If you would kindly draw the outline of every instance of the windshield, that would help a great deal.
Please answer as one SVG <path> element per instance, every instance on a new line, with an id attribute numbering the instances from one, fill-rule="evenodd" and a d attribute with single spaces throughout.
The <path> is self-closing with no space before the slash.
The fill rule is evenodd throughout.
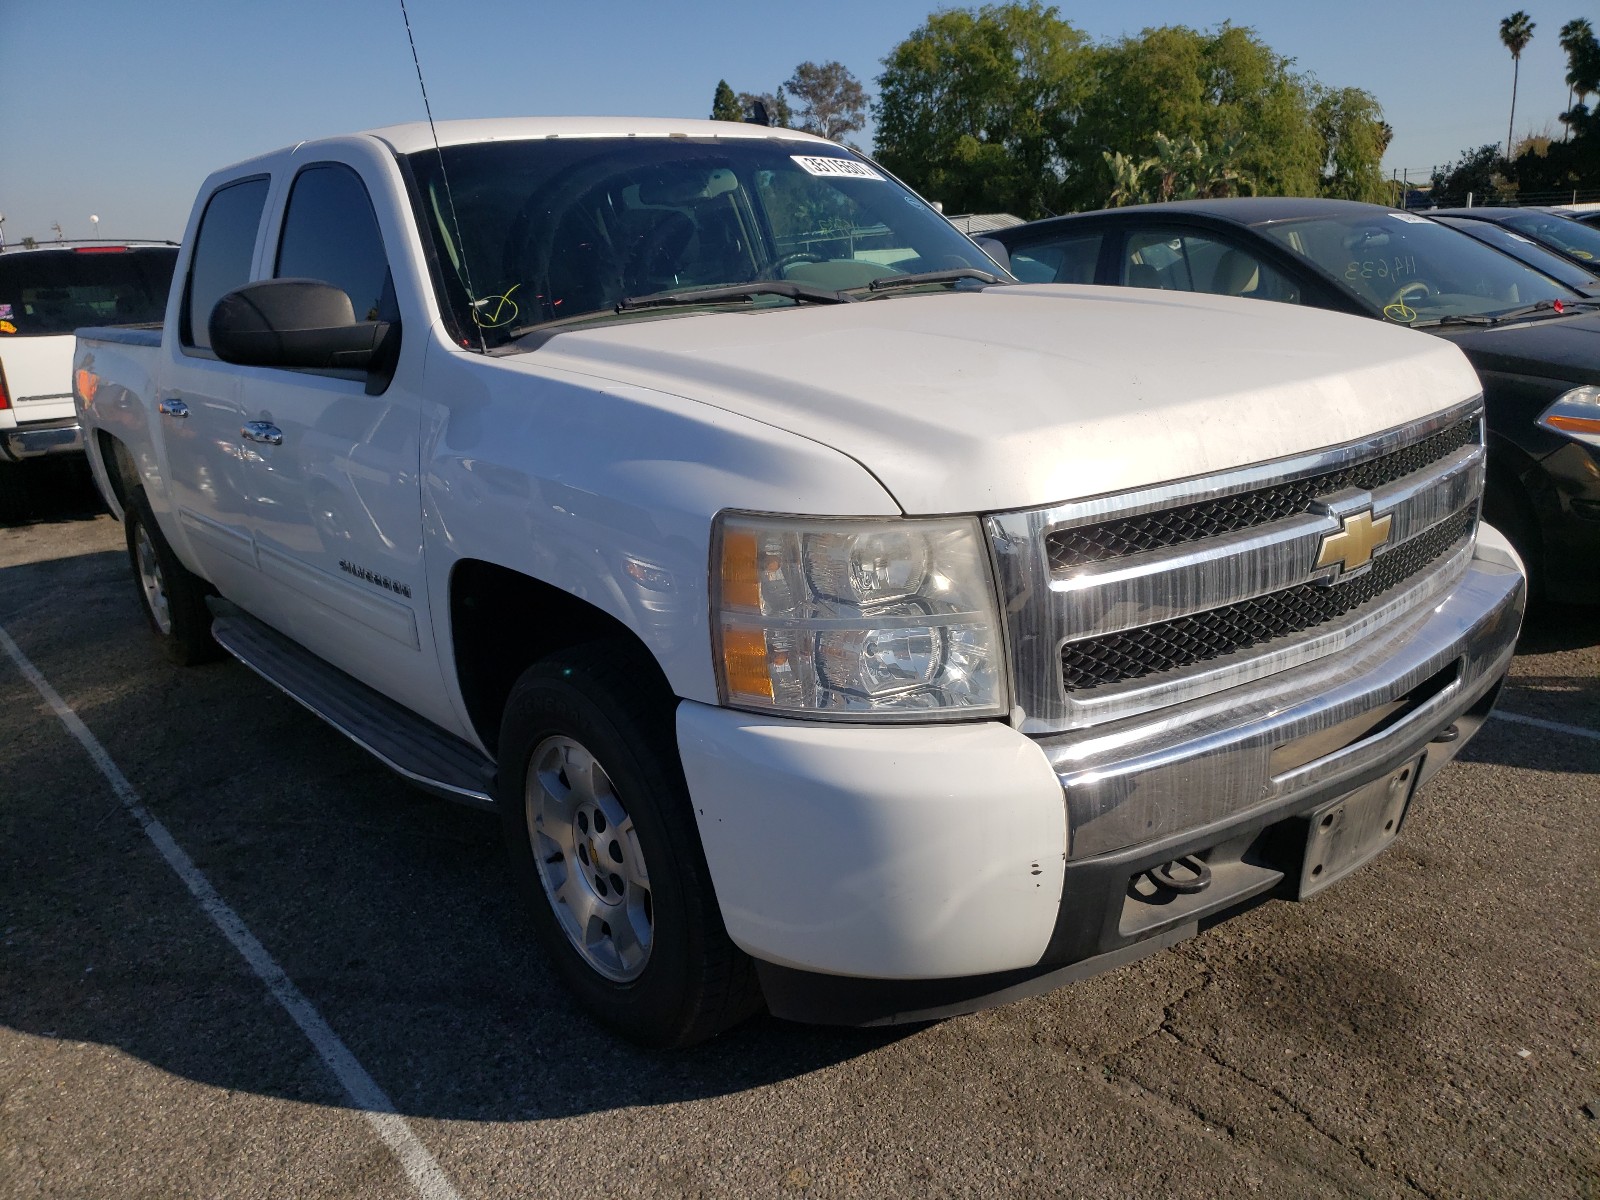
<path id="1" fill-rule="evenodd" d="M 1516 231 L 1578 259 L 1600 266 L 1600 229 L 1592 228 L 1574 220 L 1548 213 L 1518 210 L 1504 214 L 1500 223 Z"/>
<path id="2" fill-rule="evenodd" d="M 1394 323 L 1422 326 L 1453 316 L 1494 316 L 1544 301 L 1577 299 L 1579 294 L 1518 261 L 1455 230 L 1417 215 L 1373 208 L 1337 215 L 1273 223 L 1257 227 L 1278 242 L 1317 265 L 1347 290 Z"/>
<path id="3" fill-rule="evenodd" d="M 775 138 L 709 139 L 575 138 L 462 145 L 442 150 L 450 194 L 441 179 L 439 153 L 430 149 L 409 157 L 444 291 L 463 331 L 476 327 L 491 347 L 532 325 L 591 314 L 613 314 L 624 299 L 763 281 L 788 282 L 830 292 L 867 287 L 880 278 L 964 268 L 996 272 L 995 264 L 927 204 L 843 148 Z M 793 306 L 800 299 L 771 289 L 721 303 Z"/>
<path id="4" fill-rule="evenodd" d="M 1516 257 L 1566 285 L 1580 290 L 1600 286 L 1600 279 L 1583 268 L 1511 229 L 1492 222 L 1439 215 L 1435 220 Z M 1600 262 L 1596 262 L 1596 269 L 1600 269 Z"/>
<path id="5" fill-rule="evenodd" d="M 66 335 L 83 326 L 161 322 L 177 255 L 177 247 L 94 247 L 79 249 L 18 250 L 0 254 L 0 337 Z"/>

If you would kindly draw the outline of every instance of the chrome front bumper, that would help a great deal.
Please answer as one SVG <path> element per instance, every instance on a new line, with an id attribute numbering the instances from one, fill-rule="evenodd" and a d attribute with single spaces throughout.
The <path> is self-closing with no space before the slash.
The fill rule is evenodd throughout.
<path id="1" fill-rule="evenodd" d="M 1524 581 L 1519 565 L 1498 532 L 1484 526 L 1465 572 L 1440 600 L 1335 654 L 1286 672 L 1164 711 L 1082 733 L 1060 735 L 1039 740 L 1063 788 L 1068 813 L 1069 861 L 1166 843 L 1240 817 L 1306 804 L 1347 792 L 1426 751 L 1420 781 L 1428 779 L 1460 749 L 1476 726 L 1462 728 L 1464 716 L 1504 675 L 1513 652 L 1524 605 Z M 1434 739 L 1454 724 L 1459 735 L 1449 743 L 1434 744 Z"/>
<path id="2" fill-rule="evenodd" d="M 43 421 L 0 431 L 0 456 L 13 462 L 60 453 L 82 453 L 84 448 L 82 430 L 75 416 L 58 420 Z"/>

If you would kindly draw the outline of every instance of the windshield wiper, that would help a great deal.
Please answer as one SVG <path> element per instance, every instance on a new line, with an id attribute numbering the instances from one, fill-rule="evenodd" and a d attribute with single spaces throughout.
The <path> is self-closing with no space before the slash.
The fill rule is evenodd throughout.
<path id="1" fill-rule="evenodd" d="M 1412 327 L 1440 325 L 1463 325 L 1490 326 L 1542 314 L 1562 315 L 1600 305 L 1600 300 L 1590 299 L 1559 300 L 1559 309 L 1556 301 L 1544 300 L 1491 315 L 1477 314 L 1451 314 L 1432 321 L 1415 323 Z"/>
<path id="2" fill-rule="evenodd" d="M 1011 281 L 984 270 L 967 267 L 882 277 L 873 280 L 866 286 L 870 291 L 875 292 L 924 284 L 954 282 L 964 279 L 975 279 L 990 285 L 1007 284 Z"/>
<path id="3" fill-rule="evenodd" d="M 751 281 L 750 282 L 678 291 L 671 291 L 624 298 L 616 307 L 617 313 L 658 307 L 687 306 L 773 295 L 786 297 L 802 302 L 831 304 L 851 302 L 853 298 L 837 291 L 786 281 Z"/>
<path id="4" fill-rule="evenodd" d="M 1452 314 L 1436 319 L 1411 323 L 1409 328 L 1418 328 L 1442 325 L 1457 325 L 1490 326 L 1496 324 L 1499 318 L 1480 314 Z"/>

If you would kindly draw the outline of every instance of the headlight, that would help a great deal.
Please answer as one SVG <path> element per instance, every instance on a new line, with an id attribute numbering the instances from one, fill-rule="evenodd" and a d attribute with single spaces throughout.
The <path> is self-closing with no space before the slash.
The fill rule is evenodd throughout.
<path id="1" fill-rule="evenodd" d="M 762 517 L 723 513 L 714 546 L 713 613 L 722 702 L 732 706 L 849 719 L 917 720 L 1000 716 L 1008 710 L 997 600 L 976 519 L 904 520 L 846 520 Z"/>
<path id="2" fill-rule="evenodd" d="M 1539 416 L 1537 423 L 1550 430 L 1592 446 L 1600 447 L 1600 386 L 1588 385 L 1573 389 L 1563 394 Z"/>

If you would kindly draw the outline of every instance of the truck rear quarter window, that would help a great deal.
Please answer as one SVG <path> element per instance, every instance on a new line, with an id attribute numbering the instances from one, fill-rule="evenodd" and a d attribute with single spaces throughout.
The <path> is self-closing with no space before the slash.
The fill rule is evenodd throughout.
<path id="1" fill-rule="evenodd" d="M 122 247 L 96 246 L 79 249 L 15 251 L 0 256 L 0 338 L 71 334 L 77 327 L 161 322 L 177 254 L 176 247 Z"/>
<path id="2" fill-rule="evenodd" d="M 358 174 L 342 164 L 325 163 L 308 167 L 297 176 L 292 188 L 282 230 L 274 275 L 280 278 L 311 278 L 337 286 L 350 296 L 356 321 L 392 320 L 396 317 L 389 267 L 370 197 Z"/>
<path id="3" fill-rule="evenodd" d="M 257 177 L 222 186 L 210 197 L 202 216 L 190 264 L 180 322 L 180 339 L 183 345 L 209 351 L 210 341 L 207 326 L 212 310 L 222 296 L 248 282 L 259 225 L 267 197 L 269 178 Z"/>

